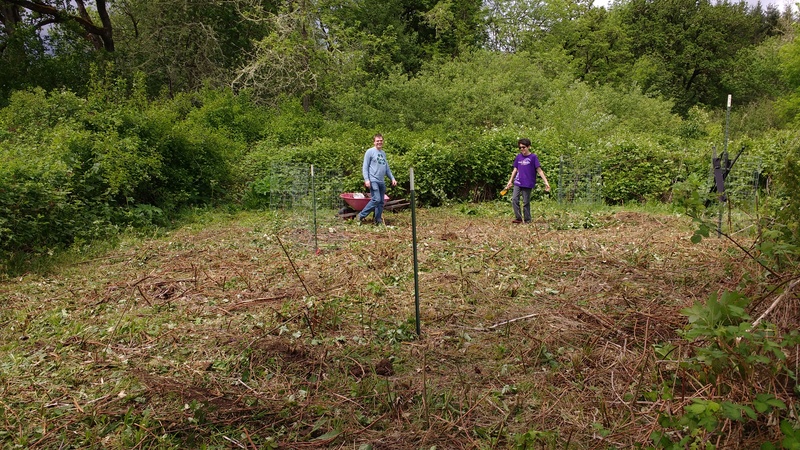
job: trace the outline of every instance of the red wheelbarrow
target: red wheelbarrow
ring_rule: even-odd
[[[347,204],[350,208],[356,211],[361,211],[367,204],[371,199],[370,194],[356,193],[343,193],[339,195]],[[389,197],[386,195],[384,195],[384,201],[385,203],[389,201]]]

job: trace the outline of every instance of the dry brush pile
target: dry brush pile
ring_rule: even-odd
[[[710,383],[692,378],[654,349],[675,345],[677,355],[690,354],[692,345],[678,335],[688,322],[679,311],[715,293],[738,288],[744,279],[764,271],[724,238],[691,244],[691,223],[686,217],[617,211],[582,216],[547,212],[530,225],[516,225],[495,214],[471,215],[457,208],[418,211],[419,290],[422,337],[415,336],[415,304],[410,211],[389,215],[390,227],[363,226],[334,219],[321,221],[316,241],[308,226],[267,214],[247,214],[227,222],[185,227],[161,238],[128,242],[103,257],[65,267],[50,275],[29,275],[0,285],[3,360],[0,375],[0,440],[6,447],[53,448],[357,448],[361,449],[598,448],[649,445],[663,415],[678,414],[697,397],[721,396]],[[707,441],[720,447],[763,439],[778,440],[776,423],[748,429],[732,422],[723,434],[708,433]],[[789,301],[772,312],[790,322],[797,312]],[[748,295],[768,297],[769,293],[752,291]]]

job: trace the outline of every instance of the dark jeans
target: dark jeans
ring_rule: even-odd
[[[530,203],[530,199],[532,188],[524,188],[515,185],[513,189],[512,202],[512,206],[516,220],[524,220],[525,223],[531,222]],[[522,213],[524,213],[524,219],[520,209],[519,201],[520,199],[520,193],[522,197],[523,204],[522,209]]]

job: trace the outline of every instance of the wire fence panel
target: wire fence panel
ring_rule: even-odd
[[[737,159],[731,168],[725,181],[725,191],[728,201],[731,202],[731,206],[746,211],[754,212],[757,205],[757,198],[760,181],[760,176],[762,169],[762,161],[760,157],[747,156],[743,155]]]
[[[718,230],[732,235],[737,234],[752,227],[758,214],[762,163],[762,158],[746,155],[742,155],[733,162],[724,180],[724,201],[720,200],[707,205],[706,219],[716,221]],[[709,184],[711,192],[717,191],[714,179],[714,171],[712,163],[709,178]]]
[[[286,163],[277,163],[272,165],[269,175],[269,206],[273,209],[290,209],[301,208],[309,210],[313,208],[337,210],[343,206],[343,202],[339,196],[343,191],[345,183],[342,175],[336,171],[326,170],[314,167],[313,180],[311,166]]]
[[[270,209],[301,209],[309,212],[309,219],[314,211],[332,211],[336,213],[346,205],[339,195],[345,192],[346,180],[341,172],[314,167],[313,179],[310,165],[291,163],[277,163],[272,165],[267,177]],[[583,157],[572,157],[563,155],[559,158],[557,184],[554,190],[559,203],[577,203],[602,204],[604,200],[603,193],[604,178],[601,162]],[[760,176],[762,165],[761,158],[742,154],[732,165],[725,180],[725,186],[727,203],[708,204],[709,219],[719,214],[722,209],[736,210],[739,215],[752,216],[756,214],[759,200]],[[709,186],[714,189],[713,166],[710,170]]]
[[[603,200],[602,189],[603,185],[602,170],[601,164],[584,158],[567,157],[562,155],[559,160],[558,173],[558,184],[557,191],[559,203],[573,203],[577,202],[588,203],[601,203]]]

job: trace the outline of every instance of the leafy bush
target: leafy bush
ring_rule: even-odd
[[[0,169],[0,254],[15,250],[30,251],[42,251],[55,244],[72,240],[78,231],[75,224],[87,211],[82,204],[73,198],[69,190],[69,176],[63,163],[52,160],[38,159],[37,164],[23,165],[6,160]]]
[[[209,129],[216,130],[231,139],[238,142],[255,142],[263,137],[265,126],[269,119],[268,111],[262,108],[257,107],[246,92],[235,94],[229,89],[214,90],[205,88],[201,93],[192,97],[192,101],[199,102],[200,106],[190,112],[187,119],[192,122]]]
[[[169,120],[170,114],[155,114],[142,123],[143,142],[155,149],[162,163],[162,169],[153,175],[149,183],[143,184],[133,199],[136,203],[152,204],[161,207],[174,209],[186,205],[202,204],[223,197],[231,186],[233,175],[231,167],[231,157],[239,152],[237,143],[216,130],[205,128],[199,125],[186,122],[173,125],[160,121]]]
[[[800,141],[795,134],[794,139],[790,140],[782,147],[786,149],[784,164],[776,172],[777,190],[777,197],[780,199],[773,214],[783,225],[788,234],[787,241],[795,245],[800,245],[800,194],[797,189],[800,184]]]
[[[527,54],[499,54],[482,51],[476,51],[455,60],[432,64],[413,78],[398,73],[342,94],[335,99],[332,106],[339,120],[356,123],[365,128],[388,130],[402,129],[421,131],[434,128],[443,136],[450,137],[459,132],[513,124],[525,125],[535,123],[535,116],[530,112],[533,108],[545,102],[555,90],[553,84]]]
[[[680,162],[674,158],[675,155],[668,153],[661,147],[651,142],[641,139],[635,139],[609,145],[602,154],[603,162],[603,196],[606,202],[613,204],[620,204],[633,201],[640,202],[648,200],[662,200],[669,192],[672,184],[678,173]]]
[[[195,96],[181,96],[166,102],[142,103],[136,92],[124,94],[124,87],[100,83],[106,91],[85,101],[68,92],[45,93],[42,89],[15,93],[8,107],[0,109],[0,188],[4,194],[0,204],[0,252],[40,251],[104,235],[118,226],[164,220],[163,212],[175,211],[183,206],[201,204],[225,198],[238,181],[231,162],[245,152],[243,139],[257,137],[255,109],[248,109],[228,93],[211,91]]]
[[[693,448],[703,442],[712,442],[714,437],[730,431],[731,423],[737,423],[745,430],[755,430],[776,420],[766,420],[771,416],[783,417],[790,412],[781,397],[797,394],[790,387],[796,385],[796,375],[787,361],[787,354],[793,353],[800,341],[800,334],[795,330],[783,334],[774,326],[762,323],[754,326],[746,310],[751,301],[737,292],[726,292],[721,295],[714,294],[705,303],[699,302],[681,312],[688,317],[689,325],[682,333],[683,337],[693,345],[690,354],[679,363],[684,375],[673,379],[674,385],[667,387],[664,392],[677,391],[686,392],[706,386],[716,393],[714,399],[696,398],[678,414],[663,413],[658,423],[666,430],[653,432],[652,438],[658,448]],[[674,345],[658,347],[661,354],[677,362]],[[794,439],[794,429],[783,419],[780,428],[787,439]]]
[[[247,181],[242,197],[242,203],[249,208],[262,207],[268,204],[271,190],[270,179],[274,171],[280,171],[283,165],[309,167],[313,165],[317,173],[329,172],[339,174],[343,181],[343,189],[347,191],[363,189],[361,167],[363,154],[367,147],[363,142],[371,142],[365,133],[360,139],[344,136],[339,140],[328,138],[317,138],[301,145],[279,146],[274,140],[265,140],[258,143],[239,162],[238,169]],[[394,171],[394,158],[390,154],[390,162]]]
[[[463,136],[461,141],[441,142],[425,142],[421,143],[397,160],[395,174],[407,174],[410,167],[414,167],[415,175],[415,193],[420,202],[432,205],[438,205],[453,200],[467,199],[476,201],[493,198],[495,193],[504,186],[511,171],[511,164],[516,153],[516,145],[518,137],[513,130],[494,130],[471,136]]]

